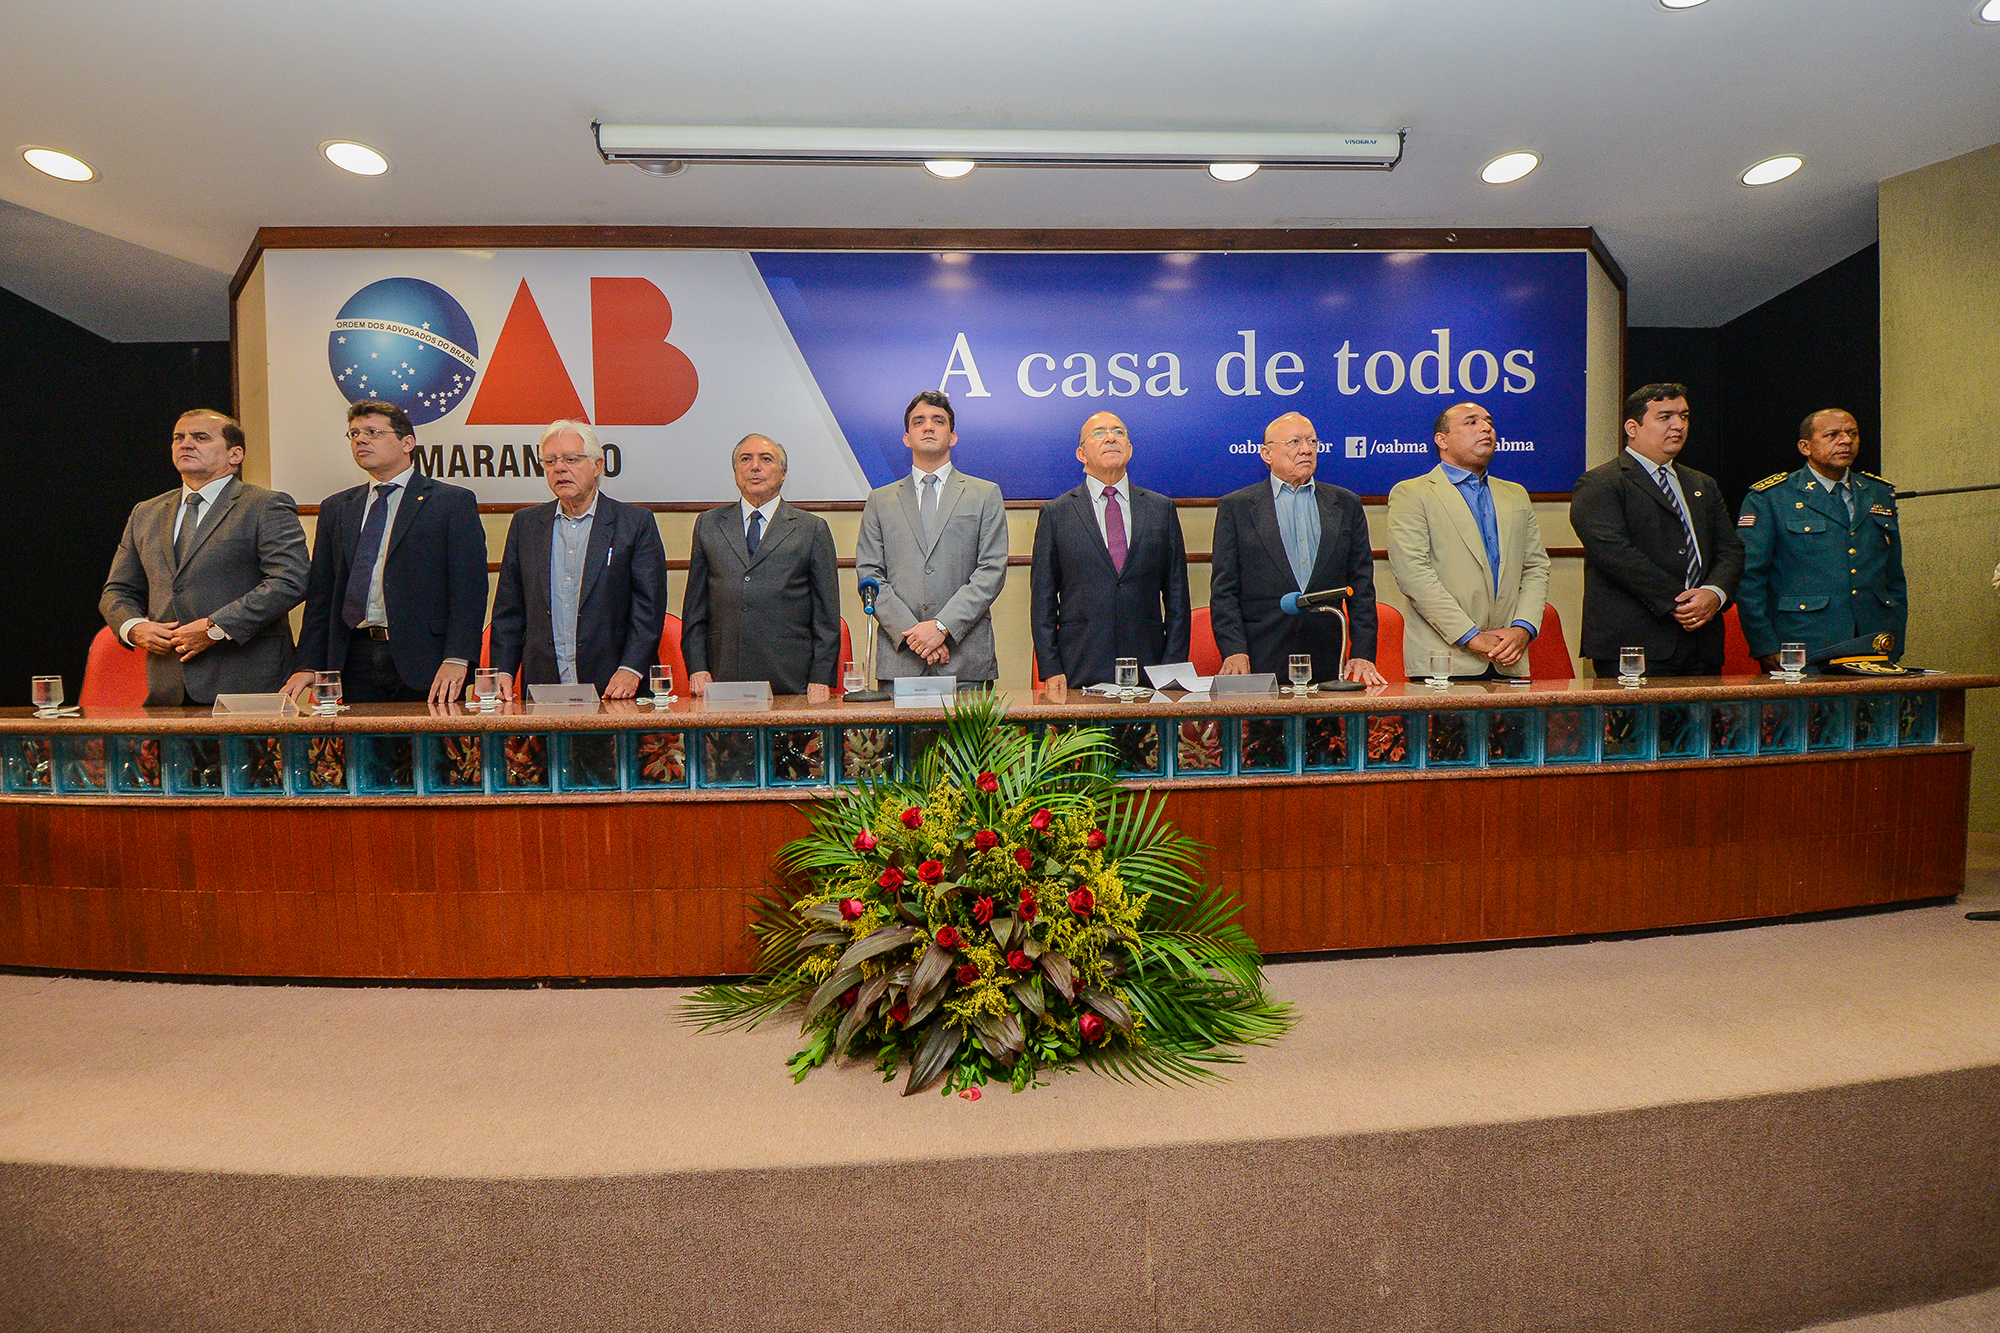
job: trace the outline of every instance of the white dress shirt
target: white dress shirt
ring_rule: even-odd
[[[187,503],[190,496],[199,494],[203,500],[197,525],[210,514],[221,493],[235,477],[233,473],[226,473],[201,487],[198,491],[190,489],[184,484],[180,493],[171,535],[171,545],[178,546],[182,526],[187,514]],[[117,632],[118,638],[128,648],[132,646],[129,636],[132,627],[143,621],[144,617],[133,617],[122,623]]]
[[[760,544],[763,535],[767,535],[776,510],[782,498],[779,494],[761,506],[752,506],[747,499],[739,500],[745,537],[747,542],[751,514],[755,513],[762,514],[763,520],[760,536]]]
[[[391,488],[380,500],[386,507],[382,536],[382,547],[375,560],[370,581],[366,610],[362,625],[389,627],[383,591],[383,580],[386,563],[385,555],[392,536],[401,499],[415,470],[413,464],[385,482],[377,483],[371,477],[369,495],[361,518],[365,528],[369,508],[377,502],[373,486],[386,485]],[[355,558],[361,558],[358,550]]]
[[[1116,488],[1126,534],[1129,552],[1132,530],[1132,503],[1129,473],[1109,485],[1086,472],[1085,482],[1091,496],[1094,515],[1101,537],[1109,548],[1105,495],[1108,490]]]

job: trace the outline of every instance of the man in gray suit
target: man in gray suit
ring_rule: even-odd
[[[875,579],[882,585],[875,601],[880,628],[878,674],[880,678],[953,674],[961,684],[989,684],[999,675],[990,608],[1005,583],[1009,537],[1000,487],[954,470],[950,454],[956,443],[955,414],[945,393],[927,389],[906,407],[904,442],[912,451],[912,474],[871,492],[864,507],[856,549],[857,579]]]
[[[305,538],[292,496],[243,483],[239,477],[246,442],[240,424],[216,411],[194,410],[175,423],[171,450],[182,487],[136,504],[130,515],[101,595],[100,612],[124,643],[147,653],[148,706],[211,704],[218,693],[269,693],[281,688],[293,647],[287,613],[304,598],[309,565]]]
[[[828,524],[817,515],[798,510],[779,496],[788,469],[785,449],[764,435],[750,434],[732,450],[732,464],[740,501],[703,513],[695,523],[682,616],[682,648],[692,694],[703,695],[712,680],[768,680],[775,694],[806,695],[811,703],[826,703],[839,676],[841,629],[835,548]]]

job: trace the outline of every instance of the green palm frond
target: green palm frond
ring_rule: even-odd
[[[720,984],[700,988],[682,1003],[681,1021],[701,1031],[750,1031],[799,1000],[810,989],[803,984],[789,985],[772,982],[752,982],[736,985]]]

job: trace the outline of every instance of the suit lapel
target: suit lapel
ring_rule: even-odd
[[[927,555],[930,550],[924,539],[920,509],[917,499],[917,489],[913,476],[907,472],[899,484],[898,494],[914,544]]]
[[[182,490],[178,489],[161,499],[155,520],[148,528],[145,539],[149,544],[156,543],[163,566],[147,566],[151,568],[163,567],[169,571],[177,571],[173,529],[175,515],[182,501]]]
[[[723,509],[713,511],[721,528],[724,542],[741,567],[747,570],[752,560],[748,551],[745,528],[746,521],[740,500]]]
[[[201,515],[197,525],[196,532],[185,563],[177,567],[176,573],[190,564],[236,502],[244,487],[240,480],[232,479],[225,487],[211,508],[211,512]],[[171,520],[168,527],[171,551]]]
[[[758,551],[749,558],[749,568],[754,569],[774,550],[780,546],[788,539],[797,520],[795,512],[790,504],[781,499],[760,539]]]
[[[1836,491],[1830,491],[1818,481],[1815,475],[1808,466],[1802,482],[1805,495],[1806,507],[1836,523],[1842,531],[1851,531],[1852,523],[1847,514],[1845,505],[1840,499]],[[1866,507],[1857,493],[1856,516],[1866,511]]]
[[[1445,513],[1450,516],[1454,528],[1482,568],[1486,570],[1490,588],[1494,575],[1486,549],[1470,506],[1464,495],[1445,472],[1441,463],[1428,476],[1437,491]],[[1496,527],[1498,515],[1498,507],[1496,502]]]
[[[1676,514],[1673,502],[1661,488],[1656,478],[1655,470],[1644,466],[1629,453],[1625,453],[1620,456],[1621,468],[1629,481],[1663,510],[1677,528],[1680,524],[1680,516]]]
[[[584,567],[579,598],[579,607],[587,602],[607,563],[607,555],[615,540],[618,521],[615,503],[600,494],[597,512],[593,520],[584,558]]]
[[[558,502],[552,501],[525,512],[523,524],[521,557],[523,582],[529,599],[533,604],[545,609],[549,607],[550,565],[552,554],[554,515]]]
[[[414,473],[405,487],[405,493],[397,508],[393,529],[383,551],[384,562],[393,553],[422,508],[429,490],[435,485],[432,479],[420,473]]]
[[[1094,503],[1087,483],[1076,488],[1064,498],[1073,500],[1069,507],[1074,521],[1080,523],[1088,543],[1101,559],[1104,566],[1114,579],[1122,576],[1111,559],[1107,544],[1097,522]],[[1128,543],[1127,566],[1131,565],[1132,537],[1129,503],[1125,503]],[[1121,501],[1129,500],[1129,488],[1121,485]]]
[[[1326,484],[1314,479],[1314,496],[1320,519],[1320,541],[1312,563],[1312,571],[1308,579],[1308,587],[1331,582],[1334,577],[1330,567],[1345,549],[1342,516],[1331,490]],[[1275,503],[1273,513],[1275,523]]]
[[[939,498],[935,525],[928,539],[921,543],[927,556],[932,553],[960,499],[967,486],[964,475],[954,468],[950,478],[942,487]],[[921,535],[921,522],[918,529]]]
[[[1267,480],[1257,491],[1254,501],[1254,526],[1276,567],[1289,579],[1294,578],[1291,562],[1280,531],[1271,487]],[[1322,549],[1325,545],[1324,513],[1322,509]],[[1316,484],[1315,491],[1316,497],[1320,488]]]

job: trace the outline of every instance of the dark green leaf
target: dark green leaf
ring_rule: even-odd
[[[903,1095],[908,1096],[925,1090],[936,1083],[948,1070],[951,1058],[958,1048],[962,1039],[962,1030],[951,1026],[940,1019],[924,1035],[913,1058]]]
[[[855,1004],[844,1014],[837,1029],[834,1049],[836,1054],[844,1054],[856,1033],[866,1024],[873,1009],[889,988],[889,975],[885,972],[867,980],[862,985]]]
[[[851,945],[839,959],[838,966],[842,971],[857,966],[862,962],[907,944],[916,937],[917,931],[910,926],[883,926]]]
[[[918,963],[909,986],[909,992],[913,1005],[926,998],[936,989],[941,989],[942,983],[955,965],[956,957],[953,952],[933,942],[926,949]]]
[[[839,968],[827,977],[814,992],[808,1004],[805,1017],[808,1023],[843,993],[862,979],[858,968]]]
[[[1084,1003],[1128,1034],[1134,1029],[1134,1020],[1129,1008],[1114,995],[1091,987],[1085,987],[1081,993]]]
[[[1037,960],[1043,972],[1065,1000],[1075,1001],[1077,983],[1073,965],[1066,956],[1054,950],[1046,950]]]

